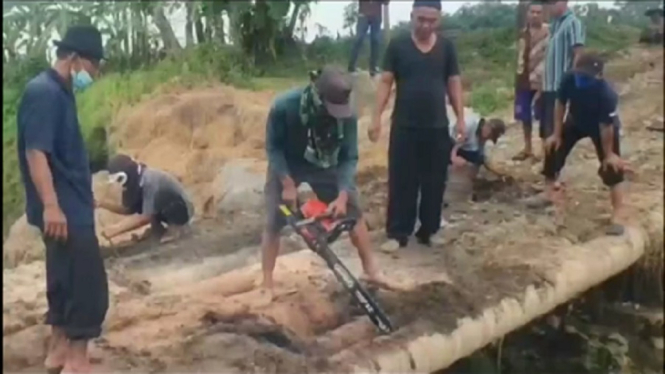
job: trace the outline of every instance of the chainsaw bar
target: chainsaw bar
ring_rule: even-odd
[[[280,205],[280,210],[285,217],[288,223],[304,240],[309,248],[322,257],[337,279],[351,295],[354,300],[361,306],[365,313],[381,333],[388,334],[394,331],[392,324],[382,309],[374,299],[353,275],[332,250],[329,245],[330,242],[327,237],[327,233],[321,222],[311,218],[304,220],[299,220],[293,212],[285,205]],[[340,232],[333,236],[336,238]]]

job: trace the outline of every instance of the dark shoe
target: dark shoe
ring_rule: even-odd
[[[432,235],[428,233],[418,232],[415,234],[416,240],[417,238],[418,243],[427,246],[431,246],[431,237]]]

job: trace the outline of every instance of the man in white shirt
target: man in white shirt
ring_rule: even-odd
[[[504,121],[500,119],[495,118],[487,120],[475,114],[467,114],[465,119],[466,125],[465,131],[466,135],[463,143],[454,146],[451,155],[451,164],[455,167],[461,167],[469,163],[475,166],[473,169],[473,173],[470,177],[474,178],[479,170],[480,166],[484,166],[489,171],[501,177],[507,177],[504,173],[496,169],[485,157],[484,148],[486,141],[491,140],[495,145],[501,136],[505,134],[506,128]],[[451,138],[454,138],[457,134],[456,126],[450,126],[449,130]]]

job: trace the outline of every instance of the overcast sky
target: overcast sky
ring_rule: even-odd
[[[317,23],[328,29],[334,36],[338,30],[341,34],[346,34],[342,28],[344,23],[343,16],[344,7],[352,1],[320,1],[312,7],[312,15],[307,23],[309,32],[306,38],[311,40],[315,36]],[[390,16],[390,21],[393,26],[400,22],[409,20],[410,13],[413,1],[409,0],[391,0],[389,4]],[[442,1],[442,10],[448,13],[452,13],[459,9],[464,4],[476,3],[480,1]],[[596,1],[602,7],[611,7],[614,1]],[[593,2],[591,1],[572,1],[572,5]],[[504,1],[504,3],[515,3],[518,1]]]

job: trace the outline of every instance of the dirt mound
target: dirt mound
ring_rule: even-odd
[[[253,92],[240,90],[225,86],[219,86],[203,90],[174,92],[156,97],[121,112],[116,121],[112,124],[110,138],[120,151],[128,153],[149,165],[172,173],[185,184],[194,196],[197,211],[201,212],[205,201],[212,195],[210,187],[220,168],[226,160],[245,157],[263,159],[264,152],[265,123],[273,95],[269,92]]]

